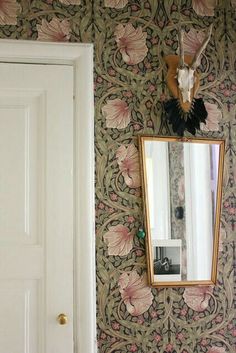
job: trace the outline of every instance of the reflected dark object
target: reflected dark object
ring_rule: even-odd
[[[184,211],[183,207],[179,206],[181,207],[176,207],[175,210],[175,217],[180,220],[184,218]]]
[[[154,262],[154,273],[157,274],[168,273],[170,269],[170,260],[166,256],[163,260],[159,259],[155,261]]]

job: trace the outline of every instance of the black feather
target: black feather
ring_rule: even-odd
[[[178,99],[172,99],[169,100],[164,103],[164,109],[166,113],[167,119],[172,126],[173,131],[179,135],[179,136],[183,136],[185,129],[193,135],[196,135],[196,130],[200,129],[200,123],[206,123],[207,113],[204,103],[202,98],[197,99],[193,99],[192,105],[190,111],[186,113],[182,109],[179,103]]]

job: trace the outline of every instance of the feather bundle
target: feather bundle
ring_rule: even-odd
[[[191,108],[188,112],[184,112],[180,104],[178,99],[173,98],[169,100],[164,103],[164,107],[167,117],[168,121],[172,126],[173,131],[179,135],[179,136],[183,136],[185,129],[193,135],[195,135],[197,129],[200,129],[200,123],[206,123],[206,119],[208,114],[203,101],[202,98],[194,99],[193,98]]]

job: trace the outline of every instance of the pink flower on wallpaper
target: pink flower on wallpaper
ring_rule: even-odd
[[[129,273],[123,273],[120,277],[118,283],[120,289],[121,296],[124,301],[126,305],[127,311],[133,316],[138,316],[142,314],[149,309],[152,303],[153,297],[151,290],[147,285],[145,276],[140,277],[135,270]]]
[[[207,286],[203,286],[203,287],[190,288],[186,288],[183,295],[184,300],[187,305],[192,309],[196,311],[201,312],[205,310],[208,306],[209,302],[209,300],[213,291],[212,287]]]
[[[202,16],[214,16],[214,8],[215,10],[217,0],[192,0],[192,6],[194,10],[197,14],[197,15]]]
[[[232,7],[236,7],[236,0],[231,0],[231,3]]]
[[[81,4],[81,0],[58,0],[62,3],[68,5],[80,5]]]
[[[123,256],[127,255],[130,252],[131,248],[132,250],[134,233],[129,231],[127,227],[120,224],[120,225],[113,226],[109,228],[108,232],[105,233],[103,237],[105,242],[108,246],[108,255]]]
[[[19,11],[20,13],[21,8],[20,4],[15,0],[1,0],[0,3],[0,25],[16,25],[17,23],[17,15]]]
[[[105,7],[116,8],[116,9],[120,9],[126,6],[128,2],[128,0],[105,0]]]
[[[206,124],[202,123],[200,125],[202,131],[218,131],[219,129],[219,122],[222,118],[222,112],[218,109],[217,105],[210,103],[206,102],[204,103],[208,114],[206,121]]]
[[[224,347],[218,347],[214,346],[210,348],[207,352],[208,353],[226,353],[226,351]]]
[[[166,350],[165,348],[166,352],[171,353],[172,352],[174,347],[173,346],[170,342],[168,345],[167,343]]]
[[[142,32],[141,26],[136,29],[129,23],[124,25],[120,24],[116,27],[115,31],[116,41],[119,49],[122,55],[123,60],[130,65],[134,65],[139,63],[146,57],[148,50],[146,43],[147,32]]]
[[[114,99],[112,100],[108,100],[106,105],[102,107],[102,112],[106,119],[106,124],[107,128],[115,128],[122,129],[126,127],[129,123],[131,119],[131,112],[126,102],[121,100],[122,99]]]
[[[129,350],[129,351],[133,353],[136,352],[137,352],[138,348],[136,344],[132,344]]]
[[[185,53],[191,55],[195,55],[196,52],[201,45],[205,37],[205,32],[200,30],[201,31],[198,31],[193,28],[192,28],[188,31],[190,32],[184,32],[184,36],[183,40],[184,50]]]
[[[55,18],[54,18],[49,22],[43,18],[42,23],[41,25],[37,25],[38,34],[38,38],[36,39],[43,41],[60,41],[64,42],[69,40],[70,36],[70,25],[68,21],[64,20],[60,21],[59,19]]]
[[[132,144],[131,144],[127,147],[123,145],[118,148],[116,155],[117,160],[120,170],[121,171],[124,178],[125,183],[131,188],[135,188],[140,187],[141,184],[140,179],[140,169],[138,151],[136,147]]]
[[[184,176],[181,176],[178,182],[178,196],[181,202],[182,200],[183,202],[185,195],[185,187],[184,180]]]

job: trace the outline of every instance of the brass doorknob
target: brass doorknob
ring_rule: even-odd
[[[68,318],[66,314],[62,313],[58,315],[57,320],[60,325],[64,325],[67,324],[68,320]]]

